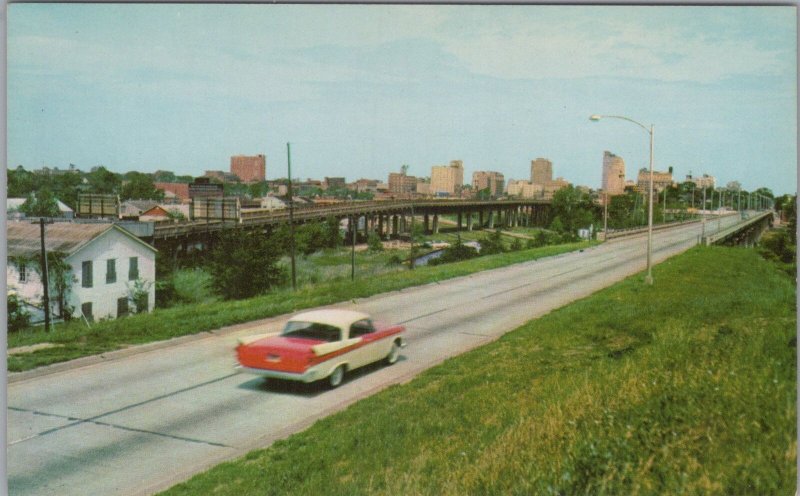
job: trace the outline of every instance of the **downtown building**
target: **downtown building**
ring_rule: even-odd
[[[231,157],[230,166],[230,172],[235,175],[243,182],[260,182],[265,180],[266,176],[266,158],[264,154],[253,156],[237,155]]]
[[[653,188],[654,192],[660,192],[667,188],[671,187],[673,184],[672,172],[664,172],[653,170]],[[649,191],[650,173],[648,168],[641,168],[638,173],[636,189],[647,194]]]
[[[503,194],[505,182],[504,176],[502,173],[493,171],[477,171],[473,173],[472,180],[472,186],[474,191],[477,192],[488,189],[490,197],[495,198]]]
[[[435,196],[442,197],[459,197],[463,186],[464,170],[462,160],[452,160],[448,166],[432,166],[430,193]]]
[[[620,157],[614,154],[609,151],[605,151],[603,158],[602,185],[602,190],[607,194],[612,196],[624,194],[625,186],[625,167],[624,160]]]
[[[531,161],[531,182],[535,184],[545,185],[553,180],[553,174],[552,161],[545,158],[538,158]]]
[[[416,176],[409,176],[404,172],[399,173],[389,173],[388,180],[388,189],[391,194],[402,196],[409,196],[416,192],[417,180]]]

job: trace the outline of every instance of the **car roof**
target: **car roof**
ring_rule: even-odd
[[[347,329],[353,323],[357,321],[371,318],[368,314],[360,312],[347,310],[328,309],[326,310],[319,310],[306,312],[298,314],[291,318],[290,321],[314,322],[327,324],[335,326],[341,329]]]

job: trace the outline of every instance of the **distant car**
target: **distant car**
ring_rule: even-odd
[[[342,310],[318,310],[299,314],[291,318],[280,333],[241,338],[236,349],[240,371],[267,377],[298,381],[309,383],[326,379],[331,387],[338,387],[342,382],[346,373],[355,369],[381,360],[390,365],[398,361],[400,350],[406,343],[401,335],[406,329],[400,325],[391,325],[373,322],[367,313]]]

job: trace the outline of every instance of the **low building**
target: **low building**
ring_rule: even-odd
[[[64,289],[61,294],[55,289],[60,285],[50,277],[51,315],[68,315],[78,318],[84,317],[89,321],[104,318],[115,318],[135,312],[151,311],[155,304],[155,262],[157,250],[118,225],[109,223],[83,224],[65,222],[47,225],[45,231],[47,253],[56,253],[63,260],[65,269],[61,275]],[[26,222],[8,222],[7,227],[7,286],[29,306],[42,310],[43,288],[40,266],[41,237],[39,225]],[[56,266],[51,266],[49,272],[54,275]]]
[[[20,209],[27,199],[25,198],[7,198],[6,202],[7,204],[7,217],[14,219],[23,219],[27,217]],[[60,213],[59,217],[66,219],[74,219],[74,210],[59,200],[56,200],[57,205]]]
[[[667,188],[671,187],[673,184],[673,180],[671,172],[664,172],[653,170],[653,186],[654,192],[660,192]],[[649,192],[650,172],[648,168],[643,168],[639,170],[637,178],[637,187],[640,192]]]
[[[154,184],[154,188],[165,192],[165,197],[176,198],[182,201],[187,201],[190,199],[189,190],[189,183],[172,183],[156,182]]]
[[[334,189],[332,190],[346,189],[346,181],[344,177],[324,177],[324,189],[329,190]]]

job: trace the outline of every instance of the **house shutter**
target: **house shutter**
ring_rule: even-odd
[[[115,283],[117,279],[116,272],[116,259],[107,259],[106,283],[108,284]]]
[[[93,287],[93,278],[92,261],[83,261],[82,264],[82,287],[89,288]]]
[[[139,276],[138,265],[138,257],[130,257],[129,262],[129,273],[128,277],[129,281],[137,280]]]

